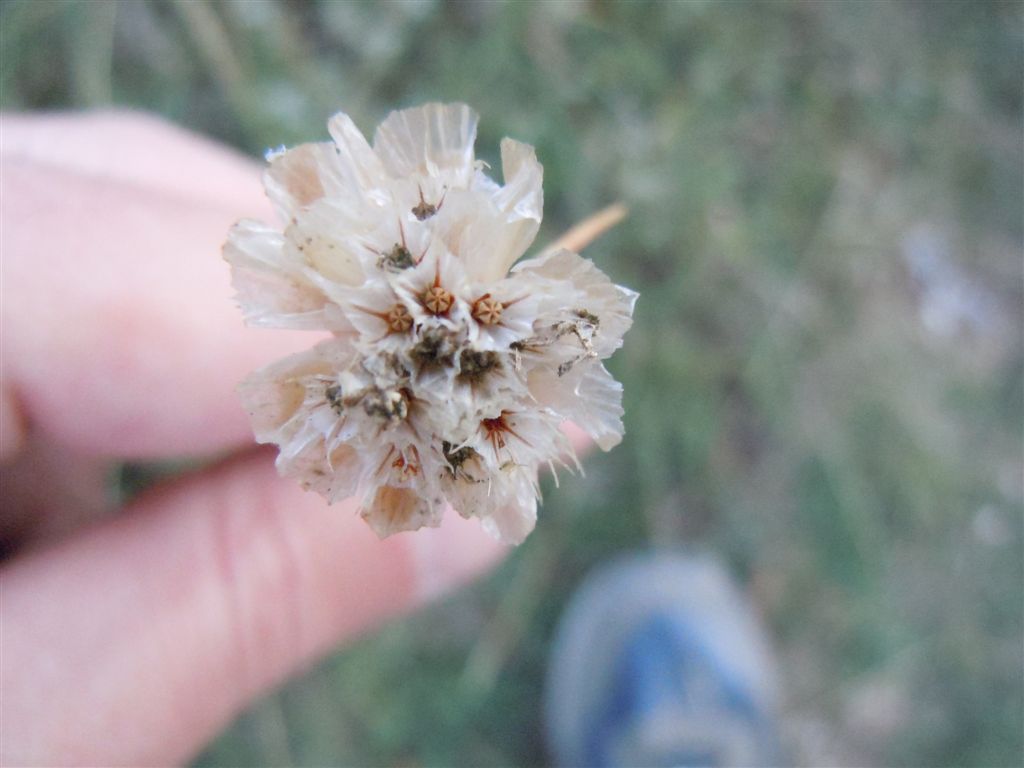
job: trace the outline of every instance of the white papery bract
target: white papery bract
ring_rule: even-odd
[[[233,227],[223,250],[247,322],[257,326],[328,331],[332,336],[313,348],[251,374],[239,388],[259,441],[279,446],[278,470],[332,501],[358,494],[361,514],[379,536],[439,524],[447,503],[465,517],[480,517],[486,529],[502,541],[519,544],[536,524],[539,467],[575,459],[559,425],[571,419],[607,451],[622,439],[621,388],[600,362],[618,348],[631,320],[636,293],[612,283],[592,263],[565,249],[516,263],[534,239],[542,217],[542,168],[530,146],[505,138],[500,147],[504,185],[497,185],[474,156],[477,115],[465,105],[432,104],[392,113],[376,131],[372,147],[344,113],[329,120],[330,141],[271,153],[264,186],[284,221],[283,230],[245,219]]]

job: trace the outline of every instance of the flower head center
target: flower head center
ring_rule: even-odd
[[[422,299],[424,307],[432,314],[437,315],[442,315],[448,312],[454,303],[454,296],[442,286],[435,283],[424,292]]]
[[[488,294],[485,294],[475,301],[472,308],[472,316],[480,323],[484,325],[496,325],[501,321],[503,309],[503,304],[492,297]]]
[[[388,312],[386,316],[386,322],[390,331],[396,333],[403,333],[409,330],[413,323],[413,319],[406,307],[402,303],[397,303]]]

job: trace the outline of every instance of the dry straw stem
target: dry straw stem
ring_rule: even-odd
[[[587,246],[623,220],[628,214],[628,208],[621,203],[614,203],[599,211],[571,228],[552,243],[544,250],[542,255],[565,249],[578,253]]]

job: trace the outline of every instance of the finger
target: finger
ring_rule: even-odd
[[[268,456],[261,452],[140,500],[134,512],[51,550],[16,560],[3,575],[4,619],[0,631],[4,652],[0,659],[5,699],[4,764],[169,764],[184,761],[237,714],[247,701],[343,640],[460,583],[494,563],[504,550],[475,524],[449,512],[443,527],[378,541],[347,503],[327,508],[319,498],[277,478]]]
[[[227,228],[245,210],[216,207],[138,188],[121,181],[104,181],[25,160],[5,160],[0,186],[0,246],[4,254],[4,297],[0,335],[4,350],[0,377],[24,413],[18,417],[55,440],[77,449],[110,455],[152,458],[219,450],[249,439],[247,420],[233,392],[235,384],[250,370],[314,342],[305,334],[246,329],[233,302],[228,268],[219,255]]]
[[[98,180],[119,181],[141,190],[160,191],[183,200],[209,204],[235,211],[259,212],[270,217],[270,211],[259,180],[261,169],[258,163],[224,146],[145,113],[124,110],[37,115],[8,114],[0,116],[0,152],[5,158],[27,161]]]

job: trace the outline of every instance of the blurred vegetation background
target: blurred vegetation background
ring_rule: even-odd
[[[1022,402],[1022,92],[1024,8],[1020,2],[332,2],[308,0],[146,2],[7,0],[0,8],[0,103],[7,110],[126,106],[150,110],[257,156],[268,147],[326,138],[326,117],[343,109],[368,133],[392,109],[434,100],[464,100],[483,115],[477,153],[493,163],[504,134],[534,144],[546,170],[546,215],[541,244],[607,203],[622,199],[633,211],[627,222],[586,251],[613,279],[641,291],[635,326],[609,367],[625,385],[627,439],[612,454],[588,457],[586,477],[566,477],[546,498],[537,532],[489,579],[350,647],[255,706],[199,758],[199,765],[544,765],[540,704],[548,644],[563,605],[588,569],[623,549],[678,546],[716,551],[752,591],[775,640],[784,678],[784,743],[791,761],[806,765],[1020,765],[1023,746]]]

